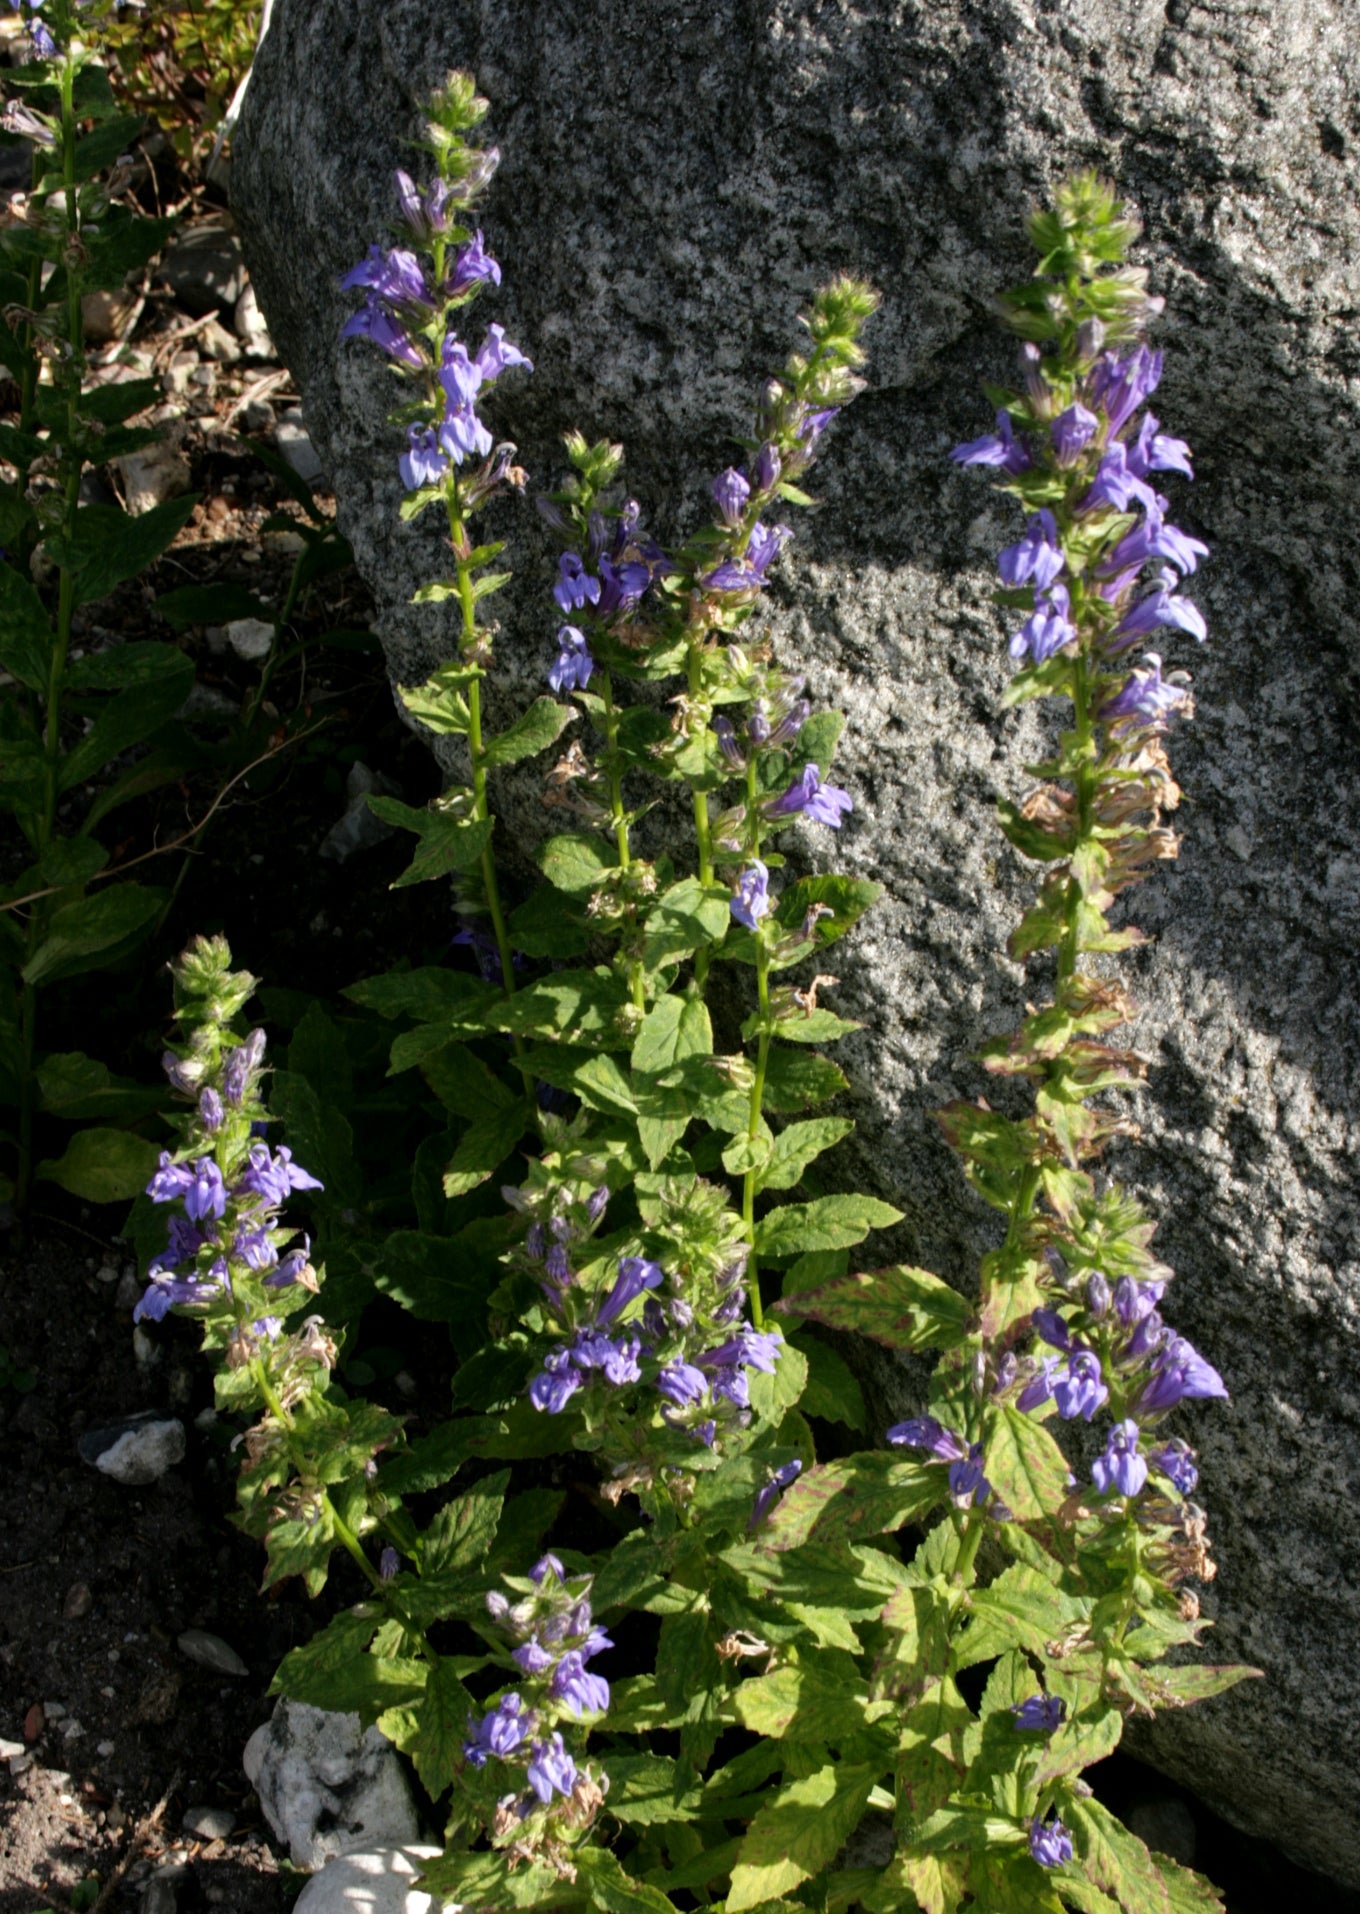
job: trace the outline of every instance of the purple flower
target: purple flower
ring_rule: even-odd
[[[1149,413],[1142,420],[1136,437],[1127,450],[1128,469],[1141,479],[1151,471],[1174,470],[1193,480],[1190,447],[1186,441],[1159,434],[1157,418]]]
[[[1115,1425],[1110,1432],[1104,1452],[1091,1463],[1092,1480],[1101,1493],[1117,1492],[1128,1497],[1136,1496],[1147,1482],[1148,1464],[1138,1452],[1140,1431],[1136,1420],[1126,1419]]]
[[[559,579],[553,590],[553,596],[562,611],[568,612],[587,603],[596,604],[600,596],[600,585],[598,579],[586,572],[581,557],[576,551],[567,550],[559,558]]]
[[[1126,533],[1109,555],[1102,570],[1104,575],[1116,579],[1117,586],[1127,574],[1135,574],[1151,558],[1164,559],[1184,576],[1196,571],[1199,559],[1208,555],[1208,546],[1165,521],[1161,503],[1147,509],[1143,522]]]
[[[961,1437],[943,1427],[935,1418],[927,1416],[909,1419],[888,1429],[886,1440],[896,1446],[908,1446],[927,1449],[936,1460],[953,1462],[965,1459],[969,1454],[968,1446]]]
[[[1023,537],[1000,552],[998,563],[1002,580],[1014,588],[1031,582],[1037,590],[1046,590],[1062,572],[1065,562],[1053,513],[1045,508],[1030,518]]]
[[[476,399],[484,382],[484,375],[479,365],[471,359],[465,346],[453,332],[445,335],[442,347],[439,378],[450,406],[471,405]]]
[[[214,1133],[221,1128],[225,1115],[224,1105],[218,1091],[210,1086],[204,1088],[200,1095],[198,1105],[200,1119],[209,1133]]]
[[[1065,467],[1073,464],[1098,431],[1100,422],[1095,415],[1079,403],[1074,403],[1052,421],[1050,430],[1059,465]]]
[[[435,235],[447,232],[450,222],[447,211],[448,185],[437,179],[423,195],[410,175],[399,168],[395,174],[395,184],[403,219],[414,237],[421,243],[426,243]]]
[[[1066,1702],[1061,1698],[1037,1693],[1021,1704],[1011,1705],[1017,1731],[1053,1733],[1062,1725],[1066,1712]]]
[[[1076,628],[1069,620],[1070,598],[1065,586],[1056,582],[1037,602],[1033,614],[1009,641],[1009,655],[1018,661],[1028,651],[1035,664],[1041,664],[1077,637]]]
[[[176,1201],[185,1195],[192,1182],[192,1174],[187,1166],[174,1164],[168,1152],[160,1152],[158,1169],[146,1187],[145,1193],[158,1203]]]
[[[193,1222],[201,1222],[210,1217],[216,1219],[221,1217],[225,1211],[227,1193],[220,1170],[211,1158],[203,1157],[194,1162],[183,1192],[183,1197],[186,1214]]]
[[[755,1495],[747,1530],[754,1530],[762,1524],[779,1496],[797,1479],[802,1469],[802,1461],[795,1459],[773,1471],[769,1481]]]
[[[1070,1351],[1073,1345],[1069,1329],[1064,1319],[1054,1310],[1044,1307],[1034,1311],[1030,1322],[1034,1330],[1048,1345],[1063,1351]]]
[[[601,556],[598,562],[600,589],[598,608],[602,616],[631,608],[644,594],[652,580],[652,569],[643,562],[634,560],[618,563],[606,556]]]
[[[1091,511],[1102,507],[1120,512],[1126,511],[1131,499],[1135,499],[1146,509],[1156,508],[1157,495],[1143,480],[1142,476],[1130,469],[1127,449],[1121,441],[1114,441],[1103,455],[1094,483],[1080,502],[1080,511]]]
[[[574,1760],[565,1748],[560,1732],[554,1732],[548,1742],[534,1742],[527,1770],[527,1778],[540,1803],[546,1806],[551,1800],[555,1789],[564,1796],[569,1796],[576,1785],[577,1772]]]
[[[708,1367],[722,1367],[741,1364],[772,1374],[776,1369],[783,1343],[779,1336],[754,1329],[751,1325],[742,1324],[736,1333],[720,1345],[707,1351],[698,1358],[699,1362]]]
[[[817,765],[809,763],[784,793],[763,806],[766,817],[771,819],[805,813],[810,819],[838,830],[843,817],[853,810],[853,800],[844,789],[823,783]]]
[[[424,363],[422,355],[405,331],[391,315],[374,294],[370,293],[364,306],[349,319],[341,329],[340,338],[361,337],[370,339],[392,358],[414,369],[420,369]]]
[[[272,1159],[267,1144],[257,1141],[249,1149],[249,1166],[238,1183],[236,1193],[248,1192],[260,1195],[272,1206],[282,1206],[292,1190],[322,1189],[324,1185],[292,1161],[291,1149],[282,1145]]]
[[[746,592],[759,590],[761,583],[760,577],[749,564],[729,558],[701,577],[700,583],[708,590],[719,592]]]
[[[1069,1358],[1067,1374],[1054,1380],[1053,1397],[1060,1416],[1066,1420],[1081,1418],[1090,1423],[1096,1411],[1108,1400],[1109,1390],[1102,1380],[1100,1359],[1091,1351],[1078,1351]]]
[[[233,1108],[240,1107],[250,1079],[262,1061],[266,1046],[265,1033],[257,1028],[250,1033],[245,1042],[232,1049],[225,1062],[222,1074],[222,1094],[227,1105]]]
[[[232,1243],[232,1253],[255,1271],[271,1270],[279,1260],[267,1226],[248,1228],[243,1225],[235,1231]]]
[[[393,305],[431,308],[433,299],[416,255],[409,251],[398,249],[385,251],[375,243],[364,260],[341,276],[339,284],[342,289],[368,288],[376,297]]]
[[[730,719],[720,714],[713,719],[713,730],[720,752],[728,766],[734,771],[741,772],[745,770],[747,761],[736,740],[736,734]]]
[[[1146,1319],[1155,1309],[1166,1289],[1165,1281],[1157,1280],[1140,1285],[1127,1275],[1119,1279],[1114,1288],[1113,1299],[1115,1312],[1122,1326],[1130,1328]]]
[[[280,1260],[276,1269],[264,1279],[265,1286],[278,1288],[285,1287],[299,1280],[310,1261],[310,1237],[304,1236],[303,1246],[290,1251]]]
[[[557,633],[558,652],[547,674],[547,682],[554,691],[560,695],[570,690],[587,688],[595,664],[585,635],[579,628],[565,623]]]
[[[449,298],[456,298],[473,286],[483,282],[499,285],[502,277],[499,263],[484,251],[482,231],[478,230],[471,241],[458,250],[451,272],[446,279],[445,292]]]
[[[739,874],[735,893],[731,903],[731,912],[733,919],[751,931],[755,931],[760,920],[769,913],[771,906],[768,890],[768,869],[760,859],[753,859]]]
[[[763,577],[769,566],[792,537],[791,529],[783,524],[771,526],[758,522],[751,531],[747,547],[747,561],[752,569],[758,576]]]
[[[551,1414],[561,1413],[570,1399],[582,1386],[582,1375],[572,1362],[565,1346],[551,1352],[545,1357],[543,1370],[529,1383],[529,1399],[537,1410]]]
[[[1194,1460],[1194,1453],[1182,1439],[1174,1438],[1159,1449],[1150,1452],[1149,1460],[1153,1466],[1170,1479],[1177,1491],[1185,1495],[1192,1493],[1197,1486],[1198,1472]]]
[[[1112,1299],[1112,1293],[1108,1281],[1100,1271],[1093,1271],[1088,1279],[1086,1287],[1086,1302],[1089,1313],[1098,1321],[1104,1318],[1110,1310]]]
[[[510,1693],[503,1696],[495,1709],[487,1713],[478,1724],[469,1719],[470,1737],[465,1741],[463,1751],[466,1758],[474,1767],[483,1768],[488,1757],[493,1754],[503,1758],[514,1752],[526,1740],[533,1718],[524,1711],[523,1701],[517,1693]]]
[[[438,430],[438,446],[459,466],[468,458],[486,458],[493,449],[492,436],[470,403],[456,404],[450,401]]]
[[[607,1382],[615,1386],[639,1380],[640,1372],[637,1359],[642,1346],[636,1338],[629,1337],[615,1343],[594,1329],[586,1328],[578,1331],[569,1353],[573,1363],[582,1371],[599,1369]]]
[[[519,348],[506,339],[504,329],[501,325],[494,323],[489,326],[484,341],[477,354],[475,362],[483,380],[489,383],[497,378],[504,370],[521,366],[529,371],[533,370],[532,362]]]
[[[1117,433],[1132,415],[1151,395],[1160,381],[1164,355],[1139,345],[1127,358],[1122,360],[1112,353],[1104,356],[1096,368],[1090,387],[1092,399],[1105,413],[1111,433]]]
[[[536,1678],[554,1665],[554,1658],[537,1640],[531,1638],[512,1652],[512,1659],[525,1675]]]
[[[441,483],[449,463],[440,450],[434,428],[413,423],[408,429],[408,450],[398,461],[400,475],[407,490],[413,491],[423,486]]]
[[[388,1544],[381,1552],[379,1562],[379,1576],[385,1582],[391,1582],[399,1572],[400,1559],[396,1548]]]
[[[702,1400],[707,1394],[708,1380],[703,1371],[693,1365],[680,1361],[663,1366],[656,1377],[656,1386],[659,1392],[678,1408],[686,1408]]]
[[[951,456],[954,461],[966,466],[983,466],[998,467],[1013,475],[1025,470],[1032,464],[1028,451],[1022,442],[1015,439],[1011,418],[1006,410],[998,410],[995,416],[995,432],[953,448]]]
[[[1032,1821],[1029,1836],[1029,1847],[1033,1859],[1046,1869],[1064,1865],[1072,1860],[1074,1850],[1070,1834],[1055,1811],[1050,1821],[1044,1822],[1036,1815]]]
[[[754,463],[753,472],[753,484],[756,492],[763,495],[772,492],[778,484],[782,473],[782,462],[777,446],[768,441],[761,446]]]
[[[1135,1412],[1144,1417],[1163,1413],[1185,1399],[1228,1398],[1228,1392],[1221,1376],[1184,1338],[1176,1337],[1164,1344],[1157,1353],[1151,1377],[1134,1406]]]
[[[951,1463],[948,1472],[948,1481],[951,1497],[956,1507],[963,1509],[984,1503],[991,1494],[991,1486],[983,1471],[981,1443],[970,1446],[967,1456]]]
[[[724,524],[730,528],[739,524],[750,496],[751,487],[745,475],[736,469],[729,467],[712,482],[712,495]]]
[[[218,1280],[199,1281],[193,1278],[184,1279],[156,1273],[153,1266],[150,1282],[133,1311],[134,1324],[144,1320],[160,1322],[174,1305],[192,1305],[210,1301],[222,1287]]]
[[[1029,1413],[1052,1398],[1054,1389],[1053,1377],[1061,1358],[1053,1356],[1040,1358],[1037,1372],[1021,1391],[1016,1400],[1016,1407],[1023,1413]]]
[[[632,1256],[620,1259],[618,1276],[609,1294],[596,1313],[596,1326],[601,1329],[607,1328],[642,1292],[658,1287],[664,1280],[664,1273],[659,1265],[640,1257]]]
[[[1184,685],[1162,679],[1160,654],[1148,652],[1145,657],[1146,668],[1134,668],[1124,686],[1100,707],[1097,714],[1101,719],[1132,728],[1141,727],[1157,731],[1165,731],[1170,714],[1179,713],[1188,716],[1193,714],[1193,699]]]
[[[578,1717],[585,1712],[606,1712],[609,1706],[610,1688],[607,1679],[586,1670],[581,1652],[570,1649],[560,1660],[549,1684],[549,1695],[567,1706]]]
[[[1171,626],[1186,631],[1202,643],[1207,637],[1207,626],[1202,614],[1192,602],[1173,594],[1170,581],[1179,582],[1178,574],[1168,571],[1155,591],[1143,597],[1127,611],[1106,642],[1111,651],[1123,650],[1140,638],[1162,627]]]
[[[560,1559],[550,1551],[544,1554],[530,1571],[530,1579],[540,1587],[550,1574],[559,1583],[564,1583],[566,1579],[566,1570]]]

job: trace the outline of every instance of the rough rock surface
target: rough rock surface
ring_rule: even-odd
[[[816,486],[826,502],[771,595],[777,641],[850,716],[842,769],[860,807],[836,852],[887,881],[889,896],[842,962],[837,1007],[869,1025],[842,1053],[855,1079],[859,1174],[910,1212],[899,1247],[962,1281],[991,1229],[926,1117],[946,1097],[982,1088],[970,1050],[1020,1009],[1023,979],[1001,953],[1024,877],[990,821],[992,799],[1020,787],[1029,718],[997,716],[1006,666],[988,566],[1014,522],[977,477],[951,468],[947,447],[989,423],[978,382],[1009,373],[986,297],[1029,269],[1021,219],[1049,183],[1074,164],[1100,164],[1138,201],[1149,226],[1144,256],[1168,302],[1161,416],[1196,447],[1199,478],[1176,516],[1215,545],[1198,591],[1213,637],[1194,664],[1200,720],[1173,747],[1188,803],[1184,857],[1136,896],[1136,918],[1160,937],[1134,979],[1145,1007],[1136,1037],[1161,1063],[1123,1167],[1163,1219],[1159,1243],[1181,1272],[1170,1313],[1228,1375],[1234,1405],[1185,1420],[1200,1445],[1219,1561],[1215,1657],[1253,1660],[1270,1678],[1160,1724],[1144,1747],[1232,1816],[1339,1878],[1360,1883],[1353,1749],[1360,1727],[1352,1648],[1360,1624],[1357,1124],[1356,942],[1360,913],[1355,724],[1360,368],[1353,295],[1360,238],[1360,52],[1350,0],[855,0],[590,1],[556,10],[517,0],[279,0],[236,142],[238,210],[264,312],[305,393],[307,424],[337,488],[341,521],[381,602],[390,662],[408,683],[443,655],[437,616],[404,605],[437,556],[423,531],[400,526],[390,379],[372,347],[334,342],[350,303],[333,280],[383,230],[420,95],[450,64],[475,68],[505,157],[485,218],[506,282],[492,307],[538,368],[499,391],[493,423],[542,482],[560,469],[555,437],[569,424],[629,442],[631,485],[663,532],[686,525],[746,420],[760,374],[783,360],[799,300],[837,267],[867,273],[886,296],[871,333],[873,387],[839,425]],[[537,681],[552,649],[543,552],[527,513],[506,520],[534,589],[504,600],[500,669],[507,697]],[[517,840],[542,826],[514,788],[502,798]]]
[[[334,1713],[282,1698],[269,1722],[257,1729],[244,1749],[243,1764],[274,1834],[287,1845],[295,1867],[317,1869],[351,1851],[406,1844],[418,1839],[417,1817],[402,1767],[392,1746],[375,1726],[363,1731],[357,1714]]]

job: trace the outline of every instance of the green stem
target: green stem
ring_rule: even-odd
[[[970,1587],[973,1577],[976,1558],[985,1528],[985,1517],[980,1516],[977,1511],[970,1511],[963,1530],[960,1550],[951,1579],[958,1587]]]
[[[1086,843],[1092,828],[1096,781],[1096,770],[1092,754],[1093,730],[1090,678],[1086,656],[1079,651],[1072,664],[1070,690],[1074,711],[1074,732],[1078,749],[1078,765],[1074,780],[1078,812],[1078,848]],[[1081,894],[1076,878],[1069,876],[1066,903],[1068,922],[1058,956],[1057,992],[1076,975],[1079,958],[1077,917]]]
[[[606,742],[606,770],[611,812],[620,872],[627,873],[631,862],[629,826],[622,793],[622,765],[618,742],[618,712],[612,696],[612,682],[608,670],[600,673],[600,690],[605,709],[603,722]],[[628,977],[631,999],[637,1009],[646,1010],[645,974],[640,956],[633,954],[628,961]],[[636,908],[631,908],[630,913],[635,922],[629,928],[635,931]]]
[[[761,1020],[755,1074],[750,1093],[750,1108],[747,1135],[753,1145],[760,1135],[763,1100],[771,1039],[769,981],[769,955],[763,938],[758,930],[756,942],[756,962],[759,1012]],[[756,1171],[748,1168],[743,1179],[743,1220],[751,1249],[748,1267],[748,1287],[754,1325],[758,1330],[763,1324],[758,1265],[755,1249],[754,1201],[756,1192]]]

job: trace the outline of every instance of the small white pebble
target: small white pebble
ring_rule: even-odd
[[[97,1752],[99,1756],[107,1758],[113,1755],[115,1751],[116,1743],[106,1740],[97,1744]]]

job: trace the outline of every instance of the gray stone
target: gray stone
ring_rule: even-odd
[[[332,1858],[305,1886],[294,1905],[294,1914],[430,1914],[436,1905],[431,1896],[411,1886],[423,1863],[441,1856],[442,1848],[416,1844],[398,1847],[380,1847]],[[451,1914],[458,1912],[450,1903]]]
[[[275,360],[277,354],[253,287],[247,284],[234,310],[233,323],[236,332],[243,342],[247,358],[255,360]]]
[[[268,1823],[297,1867],[317,1869],[336,1856],[358,1850],[407,1845],[418,1837],[418,1823],[409,1787],[394,1748],[375,1726],[362,1731],[358,1715],[333,1713],[282,1698],[269,1722],[257,1729],[246,1745],[242,1761]]]
[[[80,1437],[78,1447],[81,1458],[127,1486],[146,1486],[156,1481],[169,1469],[183,1460],[186,1452],[186,1433],[182,1422],[151,1411],[131,1416],[118,1423],[87,1431]]]
[[[1001,714],[1006,628],[990,602],[995,550],[1019,529],[1013,512],[947,451],[991,423],[979,382],[1009,378],[1014,358],[987,311],[989,296],[1031,269],[1023,216],[1063,171],[1095,161],[1133,195],[1148,223],[1141,254],[1167,304],[1161,417],[1196,448],[1195,487],[1173,481],[1177,517],[1215,546],[1194,594],[1211,620],[1211,643],[1166,647],[1194,669],[1200,720],[1172,745],[1187,804],[1185,855],[1141,891],[1132,914],[1158,941],[1126,966],[1143,1008],[1134,1039],[1160,1063],[1118,1166],[1162,1218],[1158,1245],[1181,1272],[1169,1313],[1227,1375],[1233,1406],[1187,1412],[1180,1426],[1199,1447],[1221,1574],[1208,1593],[1215,1659],[1254,1661],[1269,1678],[1139,1731],[1138,1748],[1244,1826],[1282,1840],[1315,1868],[1360,1883],[1352,1750],[1360,1730],[1352,1647],[1360,1630],[1359,1125],[1357,1121],[1360,786],[1352,702],[1360,654],[1360,368],[1353,317],[1360,234],[1360,49],[1348,0],[1020,6],[1005,0],[858,0],[858,5],[612,0],[549,11],[519,0],[278,0],[237,135],[235,197],[263,309],[295,375],[397,678],[411,683],[449,655],[444,614],[406,601],[441,566],[437,528],[400,525],[393,379],[376,349],[336,337],[354,302],[334,282],[392,222],[391,176],[416,128],[418,98],[452,64],[476,70],[504,158],[483,222],[506,279],[484,306],[536,360],[487,409],[542,487],[562,470],[558,435],[569,426],[627,441],[629,483],[663,536],[693,524],[808,291],[840,268],[866,273],[885,295],[869,334],[871,387],[839,424],[814,483],[826,509],[803,519],[764,616],[780,654],[809,671],[812,694],[849,711],[840,771],[858,810],[834,846],[809,834],[799,854],[884,878],[887,897],[839,958],[834,1007],[867,1027],[840,1047],[860,1131],[837,1166],[909,1213],[887,1250],[967,1282],[994,1229],[928,1119],[939,1103],[987,1088],[970,1054],[1020,1013],[1027,988],[1004,943],[1032,881],[995,831],[994,799],[1019,793],[1040,733],[1033,712]],[[487,531],[510,536],[523,583],[500,597],[493,725],[539,688],[551,645],[548,552],[528,510],[503,509]],[[545,833],[534,771],[496,786],[507,858]],[[879,1421],[917,1405],[900,1380]]]
[[[1124,1817],[1127,1826],[1153,1850],[1166,1855],[1186,1866],[1194,1865],[1197,1840],[1197,1832],[1193,1814],[1184,1800],[1175,1795],[1157,1795],[1135,1802]]]
[[[245,618],[232,621],[223,628],[225,642],[243,661],[256,662],[267,657],[273,645],[275,634],[274,626],[269,622],[254,618]]]
[[[213,312],[232,313],[247,284],[240,240],[228,219],[212,212],[181,227],[162,258],[160,272],[171,288],[178,306],[195,318]]]
[[[126,508],[134,517],[149,512],[158,505],[187,491],[192,480],[189,462],[173,439],[166,438],[112,461],[120,477]]]
[[[236,1815],[231,1811],[224,1808],[205,1805],[192,1807],[186,1811],[181,1824],[184,1831],[205,1840],[226,1840],[236,1827]]]
[[[361,762],[356,762],[350,769],[346,781],[347,807],[342,816],[326,835],[318,848],[318,856],[340,863],[357,851],[374,846],[392,835],[394,827],[380,819],[367,803],[368,795],[380,793],[399,795],[396,787]]]
[[[278,422],[275,434],[278,449],[296,473],[308,484],[313,484],[323,476],[324,465],[315,448],[306,426],[300,409],[293,408],[283,413]]]
[[[236,1650],[218,1635],[198,1628],[183,1631],[177,1638],[177,1645],[186,1659],[220,1674],[236,1678],[249,1676],[249,1668]]]

